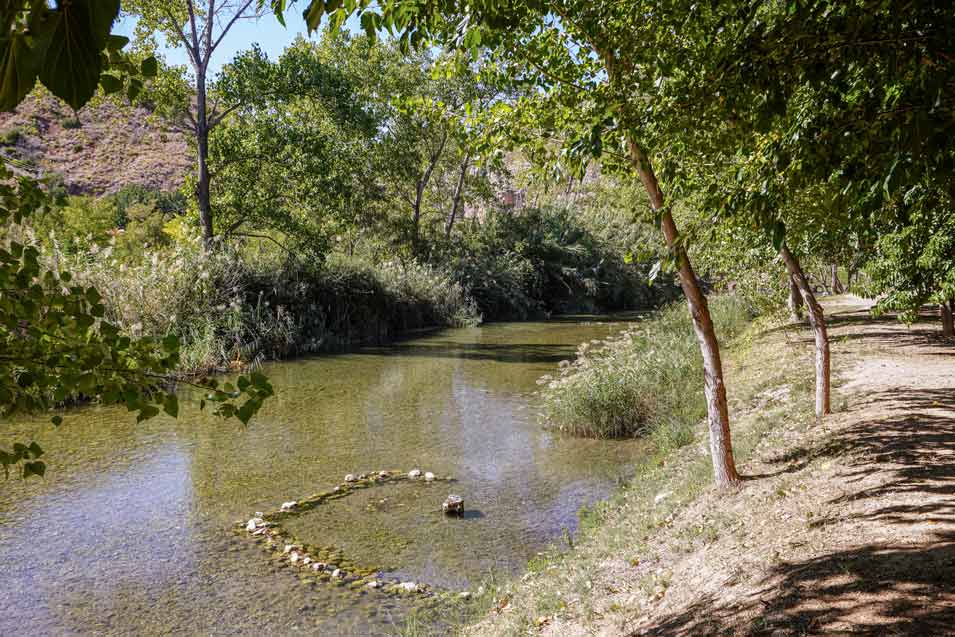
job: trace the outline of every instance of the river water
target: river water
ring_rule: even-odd
[[[578,343],[618,332],[625,325],[613,319],[579,317],[542,322],[501,324],[446,331],[392,345],[265,366],[277,393],[249,427],[185,410],[178,421],[162,417],[137,426],[124,409],[93,407],[69,412],[58,431],[37,423],[4,424],[0,445],[34,436],[46,448],[47,476],[42,479],[0,481],[0,634],[255,634],[388,635],[396,632],[410,603],[372,591],[359,592],[323,583],[303,584],[291,568],[281,567],[246,536],[232,532],[235,522],[340,483],[346,473],[417,468],[456,478],[456,484],[375,487],[298,517],[288,524],[300,540],[338,546],[356,562],[380,567],[388,576],[457,591],[473,589],[489,574],[513,576],[539,551],[575,531],[578,509],[610,494],[640,456],[640,443],[567,439],[543,431],[536,419],[536,380],[573,356]],[[449,491],[463,495],[468,512],[464,518],[444,518],[438,508]]]

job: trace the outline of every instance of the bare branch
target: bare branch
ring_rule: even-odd
[[[243,6],[239,8],[228,23],[224,27],[216,40],[211,44],[208,52],[210,55],[218,47],[222,40],[238,19],[243,16],[250,6],[253,0],[246,0]]]

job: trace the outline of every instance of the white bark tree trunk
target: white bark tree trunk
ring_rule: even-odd
[[[798,261],[785,244],[779,250],[791,278],[795,281],[804,298],[808,311],[810,324],[814,332],[815,347],[816,353],[815,357],[816,379],[815,412],[817,419],[821,419],[824,415],[831,413],[830,358],[830,347],[823,309],[818,302],[806,277]]]
[[[632,163],[648,194],[653,211],[661,214],[661,228],[667,244],[678,260],[680,284],[686,298],[703,359],[704,375],[708,417],[711,456],[716,486],[723,488],[736,487],[742,482],[736,468],[732,446],[725,386],[719,347],[706,297],[700,286],[688,256],[678,239],[678,231],[671,213],[665,206],[663,194],[648,157],[636,142],[628,138],[628,144]]]

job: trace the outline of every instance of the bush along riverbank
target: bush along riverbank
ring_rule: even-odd
[[[517,242],[517,231],[490,223],[467,232],[474,249],[453,257],[438,250],[425,258],[384,259],[359,250],[357,257],[334,252],[312,260],[249,243],[219,244],[205,251],[199,239],[176,224],[153,233],[115,233],[98,238],[74,234],[61,242],[53,230],[42,236],[32,227],[18,231],[19,241],[38,246],[49,270],[70,272],[78,284],[95,287],[101,293],[107,318],[131,336],[177,336],[182,344],[181,371],[186,374],[233,370],[264,361],[339,349],[348,346],[386,343],[403,334],[423,328],[462,327],[489,320],[528,319],[571,310],[600,311],[652,307],[672,291],[672,286],[648,287],[643,265],[629,264],[594,242],[583,249],[576,243],[566,250],[554,249],[550,235]],[[538,222],[547,215],[529,214],[518,225]]]
[[[703,390],[702,357],[685,303],[675,302],[609,340],[585,342],[578,349],[576,360],[562,363],[556,375],[542,377],[542,416],[546,426],[569,435],[598,438],[647,437],[662,451],[673,449],[691,442],[696,424],[707,414]],[[725,295],[711,298],[710,307],[717,334],[726,342],[742,332],[753,317],[753,311],[739,298]]]

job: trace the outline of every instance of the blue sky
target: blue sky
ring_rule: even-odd
[[[285,14],[286,27],[282,26],[271,13],[256,21],[239,21],[229,32],[214,54],[210,64],[210,69],[214,75],[239,52],[248,49],[254,43],[258,43],[271,59],[275,60],[278,56],[299,34],[306,35],[307,29],[301,11],[294,8]],[[161,51],[169,64],[189,66],[187,54],[184,49],[161,46]],[[129,19],[122,19],[113,32],[130,36],[134,22]],[[355,19],[350,19],[345,26],[349,26]]]

